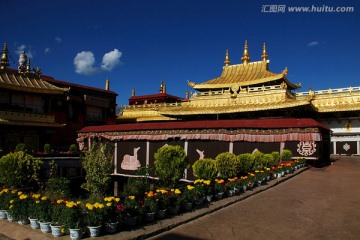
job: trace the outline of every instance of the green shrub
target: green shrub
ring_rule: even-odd
[[[193,171],[195,176],[198,178],[207,180],[211,180],[217,176],[218,171],[216,167],[216,161],[212,159],[208,158],[203,158],[205,159],[200,159],[196,161],[195,162],[192,166]]]
[[[133,195],[138,196],[142,196],[143,198],[144,193],[150,191],[151,185],[149,178],[143,176],[148,176],[152,173],[152,168],[147,165],[146,167],[141,167],[136,170],[135,176],[138,176],[136,177],[129,177],[127,182],[124,186],[124,195],[129,196]]]
[[[254,164],[252,170],[258,170],[263,169],[264,165],[265,166],[263,158],[264,155],[265,154],[259,151],[256,151],[253,153],[252,154],[254,158]]]
[[[47,144],[44,145],[44,150],[43,148],[44,153],[48,153],[47,154],[52,152],[53,149],[52,149],[51,145],[47,143]]]
[[[114,151],[113,145],[109,141],[104,143],[93,143],[91,147],[90,151],[86,152],[85,156],[82,160],[82,165],[86,173],[85,179],[85,183],[82,184],[81,187],[89,192],[95,197],[104,197],[108,189],[111,178],[110,174],[114,171],[113,155]]]
[[[272,154],[265,154],[264,153],[263,158],[264,167],[268,167],[272,165],[274,165],[274,159]]]
[[[45,195],[50,197],[50,198],[54,200],[64,198],[69,198],[71,197],[70,188],[70,180],[66,178],[62,177],[53,177],[55,178],[51,178],[46,182],[45,189]]]
[[[247,174],[247,173],[253,169],[254,161],[254,156],[250,153],[245,153],[237,156],[237,159],[239,163],[239,170],[238,170],[241,175]]]
[[[274,151],[270,154],[273,156],[274,161],[273,165],[279,164],[280,162],[280,153],[278,151]]]
[[[77,152],[78,152],[78,148],[77,144],[71,144],[69,147],[69,151],[74,153]]]
[[[178,183],[179,180],[183,177],[184,171],[188,166],[188,159],[184,149],[179,146],[165,145],[157,150],[157,151],[154,155],[155,172],[159,179],[160,184],[167,187],[175,187]]]
[[[223,152],[225,153],[220,153],[220,154],[216,156],[216,167],[219,172],[220,177],[225,178],[233,177],[237,175],[238,169],[237,171],[237,166],[236,155],[232,153],[228,152]]]
[[[15,152],[21,152],[19,151],[26,152],[28,151],[28,148],[26,144],[24,143],[21,143],[17,144],[15,148]]]
[[[39,178],[38,174],[40,169],[43,162],[39,159],[34,157],[33,156],[22,151],[11,153],[3,156],[0,160],[0,182],[4,184],[5,186],[9,187],[20,188],[31,187],[38,183]]]
[[[282,152],[281,156],[281,160],[284,161],[286,161],[291,160],[293,155],[291,151],[287,149],[284,149]]]

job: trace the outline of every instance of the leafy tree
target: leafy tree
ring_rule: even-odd
[[[28,148],[26,144],[24,143],[20,143],[18,144],[17,144],[15,148],[15,152],[21,152],[19,151],[27,152],[28,150]]]
[[[49,178],[46,183],[45,188],[45,195],[50,197],[50,198],[54,200],[56,199],[67,198],[71,197],[70,184],[70,180],[66,178],[58,176],[57,173],[57,167],[53,159],[50,163],[50,174]]]
[[[212,159],[208,158],[204,158],[196,161],[195,162],[192,166],[193,171],[195,176],[201,179],[210,180],[211,180],[217,176],[218,171],[216,165],[216,161]]]
[[[293,154],[292,154],[291,150],[285,149],[282,151],[281,158],[282,161],[287,161],[292,159]]]
[[[253,153],[252,154],[254,158],[254,164],[252,170],[259,170],[263,168],[265,166],[263,158],[264,155],[265,154],[259,151],[256,151]]]
[[[228,152],[223,152],[225,153],[220,153],[220,154],[216,156],[215,161],[216,159],[216,167],[219,172],[220,176],[224,178],[233,177],[237,175],[238,169],[237,171],[237,166],[236,155],[232,153]]]
[[[157,151],[154,155],[155,172],[159,179],[160,183],[164,186],[171,187],[175,187],[180,179],[182,178],[185,170],[188,166],[188,159],[186,154],[183,148],[179,146],[165,145],[157,150]]]
[[[82,160],[82,164],[84,169],[86,173],[85,180],[86,182],[81,185],[81,187],[89,192],[94,197],[104,197],[108,188],[111,178],[110,174],[113,173],[114,169],[113,157],[114,149],[113,145],[109,142],[102,143],[93,143],[89,152],[87,152]]]
[[[0,160],[0,182],[9,187],[22,188],[27,187],[31,187],[38,184],[39,177],[39,173],[41,166],[44,163],[38,158],[36,158],[29,154],[23,151],[17,151],[19,152],[10,153],[3,156]]]
[[[274,165],[275,161],[274,162],[274,158],[272,154],[265,154],[264,153],[263,158],[264,167],[268,167],[272,165]]]
[[[270,154],[273,156],[274,162],[273,164],[279,164],[280,160],[280,153],[278,151],[274,151]]]
[[[237,160],[239,161],[239,168],[238,172],[242,175],[246,174],[253,169],[254,161],[254,156],[250,153],[245,153],[237,156]]]

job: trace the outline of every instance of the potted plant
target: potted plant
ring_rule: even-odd
[[[219,200],[220,199],[222,198],[224,193],[226,190],[225,182],[224,179],[215,179],[214,182],[214,186],[215,198]]]
[[[180,208],[182,199],[181,200],[181,196],[182,192],[178,189],[170,189],[172,190],[168,191],[169,205],[169,213],[173,214],[177,214]]]
[[[76,201],[67,201],[66,200],[65,205],[62,209],[60,217],[60,222],[62,223],[63,227],[69,231],[71,239],[80,239],[82,235],[83,229],[85,225],[84,220],[84,215],[83,206],[81,202],[80,201],[74,202]]]
[[[181,196],[182,200],[181,200],[183,208],[188,211],[191,210],[192,207],[194,202],[196,201],[194,189],[195,187],[192,185],[187,185],[183,190]]]
[[[11,192],[8,188],[5,188],[0,191],[0,219],[5,219],[6,217],[6,212],[9,208],[10,204],[10,200],[13,198],[13,194]]]
[[[120,217],[120,198],[112,196],[110,197],[106,197],[104,198],[105,204],[105,209],[106,213],[105,218],[105,223],[104,221],[106,231],[109,233],[115,233],[117,230],[118,225]]]
[[[169,206],[170,202],[168,195],[168,191],[164,189],[157,189],[156,192],[157,195],[156,196],[158,204],[158,210],[156,215],[159,219],[163,219],[165,216],[167,210]]]
[[[19,225],[20,224],[26,224],[28,221],[30,205],[31,205],[31,198],[29,198],[29,195],[20,191],[17,193],[17,197],[15,197],[11,200],[10,201],[9,212],[13,217],[14,219],[18,220]]]
[[[153,191],[151,191],[145,193],[144,202],[143,208],[146,220],[149,221],[149,222],[154,220],[154,217],[158,209],[158,204],[156,196]]]
[[[99,236],[100,234],[101,227],[105,220],[106,212],[105,206],[103,203],[95,202],[94,204],[92,203],[86,203],[85,214],[85,222],[89,230],[91,238],[92,237]]]

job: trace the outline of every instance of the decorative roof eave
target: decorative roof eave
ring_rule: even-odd
[[[199,114],[197,115],[210,114],[224,114],[233,113],[248,112],[252,112],[268,110],[272,110],[302,106],[310,105],[309,101],[301,101],[295,100],[293,101],[281,102],[274,104],[275,103],[257,104],[241,105],[225,107],[224,106],[206,107],[193,107],[189,106],[185,107],[180,106],[169,110],[169,108],[160,108],[158,113],[168,116],[177,116],[194,115]]]
[[[229,88],[233,86],[236,84],[241,87],[246,86],[254,85],[264,83],[266,83],[270,81],[282,80],[286,82],[286,83],[290,88],[291,89],[296,89],[300,87],[300,85],[291,83],[283,74],[278,74],[276,75],[264,78],[254,80],[250,81],[233,83],[219,84],[205,84],[207,83],[201,84],[197,84],[193,85],[193,89],[197,90],[208,89],[218,89]],[[210,81],[222,78],[224,77],[220,77],[210,80]]]
[[[177,120],[176,118],[166,117],[168,116],[159,115],[161,116],[157,116],[141,117],[142,116],[136,117],[119,117],[117,118],[117,122],[126,122],[130,120],[137,122],[141,122],[158,121],[172,121]]]
[[[33,93],[48,94],[61,95],[69,91],[69,88],[63,88],[51,89],[41,88],[37,88],[22,86],[11,85],[5,84],[1,84],[0,82],[0,88],[6,89],[19,91]]]
[[[229,131],[225,129],[213,129],[209,131],[199,130],[194,130],[185,132],[182,130],[147,131],[123,132],[95,132],[79,133],[78,135],[77,142],[83,143],[86,138],[104,138],[113,141],[126,140],[143,140],[158,141],[178,138],[182,140],[186,139],[189,140],[201,140],[224,141],[237,142],[235,141],[262,142],[273,142],[296,141],[322,141],[322,136],[318,128],[299,128],[293,129],[289,129],[269,129],[265,130],[253,129],[238,129]]]
[[[25,126],[42,127],[49,127],[60,128],[65,126],[67,124],[62,124],[54,122],[35,122],[21,121],[17,121],[5,119],[0,118],[0,125],[4,125],[19,126]]]

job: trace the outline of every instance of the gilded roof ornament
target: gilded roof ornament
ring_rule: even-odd
[[[264,41],[262,56],[261,56],[264,62],[265,61],[266,61],[268,57],[266,50],[266,44]]]
[[[191,82],[188,80],[187,79],[187,83],[189,87],[194,87],[196,85],[195,82]]]
[[[224,60],[225,67],[229,66],[230,64],[230,60],[228,52],[228,48],[226,51],[225,62]]]
[[[9,66],[9,62],[8,53],[7,45],[5,42],[4,45],[3,50],[0,62],[0,68],[3,69],[4,69]]]
[[[282,73],[283,77],[287,76],[288,72],[288,68],[287,67],[282,71],[281,75]]]
[[[245,65],[250,61],[250,57],[248,51],[248,46],[247,39],[245,42],[244,51],[243,55],[241,59]]]

